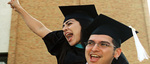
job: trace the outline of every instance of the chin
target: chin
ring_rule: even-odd
[[[70,47],[71,46],[74,46],[76,44],[72,42],[69,42]]]
[[[70,46],[73,46],[79,43],[76,41],[70,41],[72,42],[68,42]]]

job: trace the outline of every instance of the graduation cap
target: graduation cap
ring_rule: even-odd
[[[113,19],[102,14],[101,13],[98,19],[98,21],[100,21],[98,25],[100,26],[96,28],[92,33],[93,34],[103,34],[111,36],[115,41],[117,41],[116,45],[117,44],[120,48],[121,43],[122,43],[127,40],[131,37],[133,36],[132,33],[131,28],[130,28],[127,26]]]
[[[94,18],[98,16],[96,9],[94,5],[73,5],[71,6],[59,6],[59,7],[65,18],[64,22],[69,19],[74,18],[81,18],[86,19],[92,21],[93,21]]]
[[[127,40],[133,36],[134,36],[136,46],[137,50],[138,56],[139,61],[141,61],[145,59],[148,59],[149,57],[141,44],[136,34],[137,33],[139,32],[135,31],[132,27],[128,27],[128,26],[113,19],[105,15],[102,14],[101,13],[89,27],[91,30],[92,26],[98,26],[98,25],[100,26],[96,28],[92,33],[92,35],[95,34],[101,35],[99,34],[107,35],[111,37],[117,42],[114,44],[118,46],[116,47],[120,47],[122,43],[123,43]]]

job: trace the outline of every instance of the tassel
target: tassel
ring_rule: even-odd
[[[130,26],[129,26],[132,30],[133,35],[135,42],[137,52],[138,56],[137,54],[138,58],[138,59],[141,63],[144,59],[146,59],[150,58],[149,56],[143,47],[139,40],[134,28],[133,28]]]

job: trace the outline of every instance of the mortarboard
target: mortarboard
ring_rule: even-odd
[[[138,37],[137,37],[136,33],[139,33],[132,28],[133,27],[128,27],[128,26],[113,19],[105,15],[101,14],[95,19],[95,21],[87,28],[90,28],[91,30],[92,26],[98,26],[98,25],[100,26],[96,28],[92,33],[93,34],[100,34],[107,35],[113,38],[116,42],[115,45],[116,43],[117,47],[120,47],[120,45],[131,37],[134,36],[136,48],[137,48],[137,52],[139,61],[141,61],[145,59],[148,59],[149,57],[145,50],[139,41]]]
[[[120,44],[127,40],[131,37],[133,36],[132,33],[132,31],[130,27],[126,26],[126,25],[119,22],[113,19],[102,14],[100,14],[98,22],[99,21],[100,21],[98,25],[100,26],[96,28],[92,33],[93,34],[102,34],[109,35],[110,36],[118,42],[119,43],[115,43],[119,45],[120,48]]]
[[[90,21],[94,19],[94,18],[98,16],[96,9],[94,5],[74,5],[70,6],[59,6],[59,7],[65,18],[65,20],[63,21],[65,21],[71,18],[82,18],[90,20]]]

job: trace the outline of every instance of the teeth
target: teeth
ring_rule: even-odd
[[[66,33],[66,35],[64,36],[66,36],[68,40],[72,37],[72,33]]]
[[[70,37],[71,35],[72,37],[72,33],[67,33],[66,36]]]
[[[71,33],[67,33],[66,36],[68,36],[69,34],[69,36],[73,34]]]
[[[70,34],[68,33],[67,33],[66,36]]]
[[[91,57],[100,58],[100,56],[96,55],[91,55]]]

